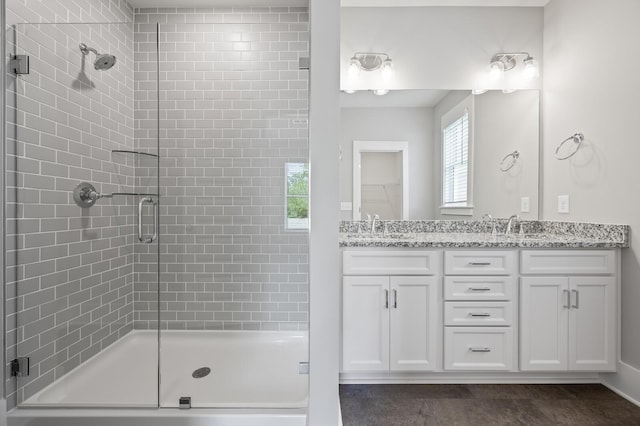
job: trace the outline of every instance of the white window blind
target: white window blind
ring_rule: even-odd
[[[469,132],[468,128],[469,114],[465,110],[464,114],[450,124],[444,129],[443,140],[443,204],[448,205],[465,205],[468,201],[468,174],[469,164],[468,160],[469,138]]]

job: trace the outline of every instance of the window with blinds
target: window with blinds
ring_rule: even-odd
[[[465,206],[468,202],[469,144],[469,115],[466,110],[462,115],[443,129],[443,190],[443,204],[446,206]]]

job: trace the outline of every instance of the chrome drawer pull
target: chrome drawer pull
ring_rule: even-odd
[[[572,295],[575,294],[575,303],[571,303],[571,308],[579,309],[579,293],[577,290],[573,289],[574,290],[571,290]]]
[[[488,313],[469,313],[468,315],[472,317],[489,317],[492,315]]]
[[[565,301],[563,303],[563,308],[570,308],[570,295],[569,290],[565,290],[567,289],[563,290],[563,297]]]
[[[395,288],[393,291],[394,297],[394,301],[393,305],[394,309],[397,309],[398,305],[397,307],[397,291]]]
[[[483,291],[481,292],[487,291],[491,291],[491,289],[487,287],[469,287],[468,290],[471,291]]]
[[[471,262],[467,263],[472,266],[487,266],[491,265],[491,262],[475,262],[471,261]]]
[[[389,290],[385,289],[385,308],[388,309],[389,307]]]
[[[486,353],[491,352],[491,349],[486,347],[477,348],[471,347],[470,346],[469,351],[476,353]]]

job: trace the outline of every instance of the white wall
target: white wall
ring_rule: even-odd
[[[640,2],[636,0],[552,0],[544,9],[543,167],[543,218],[551,220],[566,220],[631,224],[631,248],[622,251],[622,361],[638,368],[640,363],[640,311],[637,307],[640,302],[640,237],[640,200],[637,189],[640,178],[640,153],[636,125],[640,116],[640,58],[638,54]],[[575,132],[582,132],[585,136],[584,146],[572,160],[557,161],[553,155],[557,145]],[[570,215],[556,213],[557,195],[570,195]]]
[[[527,82],[514,70],[507,73],[504,83],[487,83],[487,73],[491,57],[501,51],[527,51],[542,64],[542,8],[512,7],[410,7],[388,8],[342,8],[341,33],[341,89],[350,86],[361,89],[372,88],[371,78],[375,73],[360,73],[363,82],[359,85],[352,85],[346,72],[350,57],[356,52],[381,52],[389,54],[395,66],[395,77],[389,89],[469,89],[483,86],[489,88],[501,88],[507,86],[522,88],[539,88],[539,79]]]
[[[507,94],[497,91],[491,91],[475,97],[474,142],[475,148],[473,152],[474,198],[474,214],[476,218],[488,212],[495,217],[508,217],[514,213],[525,219],[538,219],[539,113],[539,96],[537,91],[519,91]],[[514,166],[506,172],[500,171],[500,161],[515,149],[520,155]],[[529,213],[521,212],[520,197],[528,197],[530,206]]]
[[[340,292],[338,236],[339,215],[338,176],[338,143],[340,136],[340,110],[338,62],[339,33],[335,30],[340,14],[339,0],[310,0],[310,63],[309,139],[310,173],[310,254],[309,262],[310,308],[310,379],[308,417],[308,426],[339,425],[339,399],[338,395]]]
[[[431,213],[433,209],[433,187],[431,166],[433,162],[433,110],[429,108],[343,108],[341,116],[342,122],[340,142],[341,146],[340,175],[340,200],[351,202],[352,198],[353,140],[370,141],[409,141],[409,220],[432,219]],[[352,220],[352,211],[341,211],[341,220]]]

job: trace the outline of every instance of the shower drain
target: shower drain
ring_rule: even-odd
[[[205,377],[210,374],[211,370],[209,367],[204,367],[196,369],[192,374],[192,377],[197,379]]]

